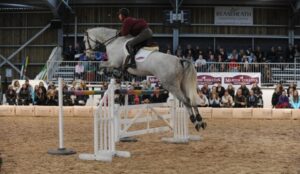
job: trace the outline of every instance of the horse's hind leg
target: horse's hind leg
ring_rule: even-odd
[[[198,108],[197,106],[193,106],[194,111],[196,116],[195,117],[195,123],[196,121],[195,127],[198,132],[201,128],[204,129],[207,127],[207,123],[203,121],[203,120],[200,113],[199,112]]]
[[[187,98],[180,89],[179,86],[177,89],[176,86],[166,86],[164,87],[170,91],[179,101],[181,101],[186,108],[188,112],[191,122],[195,125],[195,128],[198,132],[202,126],[203,130],[206,126],[206,125],[207,124],[202,122],[202,118],[199,113],[197,109],[194,109],[194,112],[193,109],[193,108],[190,103],[190,99]],[[196,117],[195,115],[196,112]],[[197,108],[196,106],[195,108]]]

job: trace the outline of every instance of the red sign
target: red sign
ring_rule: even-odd
[[[212,85],[219,82],[220,84],[222,81],[222,77],[215,77],[208,75],[198,75],[197,78],[198,85],[203,85],[207,83],[208,85]]]
[[[253,77],[246,75],[236,75],[238,76],[229,77],[225,77],[224,79],[224,83],[227,84],[232,83],[234,85],[240,85],[241,83],[245,83],[246,85],[250,85],[256,82],[257,83],[259,83],[259,78],[257,77]]]

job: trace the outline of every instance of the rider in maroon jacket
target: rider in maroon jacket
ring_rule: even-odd
[[[145,20],[141,19],[136,19],[129,16],[129,10],[125,8],[123,8],[119,10],[118,15],[119,20],[122,22],[122,27],[119,36],[123,36],[132,35],[134,38],[132,40],[128,41],[126,47],[129,53],[130,63],[129,67],[134,68],[136,68],[135,60],[134,56],[137,50],[135,50],[135,46],[144,42],[151,38],[152,38],[152,31],[148,26],[147,22]]]

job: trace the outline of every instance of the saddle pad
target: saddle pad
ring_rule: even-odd
[[[148,56],[153,52],[155,51],[153,50],[147,50],[143,48],[139,50],[135,56],[136,63],[137,62],[141,62],[145,61]]]

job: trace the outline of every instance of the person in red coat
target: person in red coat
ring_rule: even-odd
[[[129,10],[125,8],[121,8],[118,13],[118,17],[119,19],[122,23],[121,31],[119,32],[119,36],[125,36],[130,35],[134,37],[133,39],[128,42],[127,41],[126,47],[129,53],[129,57],[126,59],[130,58],[130,62],[129,67],[134,68],[136,68],[135,60],[134,56],[137,50],[135,50],[135,46],[142,43],[147,41],[148,39],[152,38],[152,31],[149,27],[147,22],[143,19],[137,19],[129,16]]]

